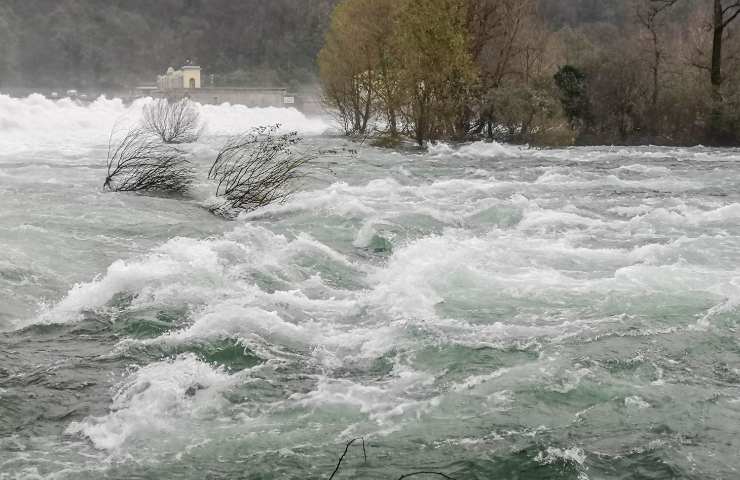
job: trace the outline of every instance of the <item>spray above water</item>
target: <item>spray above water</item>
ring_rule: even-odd
[[[19,154],[45,148],[60,150],[64,153],[77,154],[84,152],[87,147],[106,145],[110,131],[138,124],[144,110],[155,102],[152,98],[139,99],[129,105],[118,99],[99,98],[89,104],[83,104],[71,99],[52,100],[38,94],[19,99],[0,94],[0,126],[4,132],[0,139],[0,149],[2,155]],[[235,135],[256,127],[279,123],[285,131],[297,131],[304,135],[319,135],[330,127],[320,118],[309,118],[295,109],[267,108],[250,108],[239,105],[196,105],[197,110],[202,116],[208,135]]]

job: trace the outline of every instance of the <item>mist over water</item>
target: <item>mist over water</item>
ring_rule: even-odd
[[[598,479],[653,478],[737,478],[740,465],[740,346],[737,330],[740,287],[740,150],[607,147],[539,150],[496,144],[434,145],[425,153],[377,149],[324,134],[329,124],[289,109],[250,109],[229,105],[200,107],[208,126],[203,141],[185,147],[202,176],[188,199],[101,192],[110,129],[135,122],[146,99],[130,105],[102,98],[87,106],[35,96],[23,99],[0,98],[0,479],[201,478],[328,478],[349,439],[365,437],[368,459],[364,464],[361,449],[350,449],[340,478],[389,479],[414,470],[440,470],[456,478]],[[318,159],[316,172],[287,203],[265,208],[226,223],[203,208],[210,194],[204,175],[224,136],[273,122],[301,132],[309,146],[326,151],[358,150],[357,155],[328,154]]]

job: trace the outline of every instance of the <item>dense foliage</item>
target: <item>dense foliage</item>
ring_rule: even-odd
[[[336,112],[347,133],[365,135],[376,131],[413,136],[420,144],[430,140],[486,137],[545,144],[592,143],[740,144],[740,47],[737,36],[740,21],[740,0],[481,0],[344,0],[334,11],[326,43],[318,58],[326,103]]]

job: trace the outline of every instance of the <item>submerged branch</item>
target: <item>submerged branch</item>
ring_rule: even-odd
[[[360,437],[361,438],[356,438],[349,441],[346,445],[345,449],[343,453],[339,459],[337,464],[333,472],[329,478],[329,480],[333,480],[333,479],[338,472],[344,459],[347,454],[350,447],[357,441],[362,441],[362,445],[365,464],[367,462],[367,458],[365,446],[365,442],[364,438]]]
[[[440,472],[430,471],[420,471],[418,472],[414,472],[400,476],[397,480],[401,480],[415,476],[422,475],[434,475],[442,477],[449,480],[456,480],[456,479],[445,474]]]
[[[346,445],[344,451],[340,457],[334,470],[328,480],[333,480],[336,475],[339,471],[344,460],[351,446],[358,441],[362,441],[362,445],[364,458],[364,462],[367,463],[367,457],[364,436],[350,440]],[[448,480],[456,480],[455,478],[441,472],[431,471],[416,471],[399,476],[397,480],[401,480],[421,475],[435,475]]]

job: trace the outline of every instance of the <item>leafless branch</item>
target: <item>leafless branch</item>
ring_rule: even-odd
[[[333,480],[335,476],[339,471],[343,461],[352,445],[358,441],[362,441],[363,454],[365,463],[367,463],[367,457],[364,438],[361,437],[350,440],[346,445],[343,453],[339,459],[335,468],[328,480]],[[456,480],[456,479],[443,473],[434,471],[419,471],[401,475],[397,480],[401,480],[421,475],[435,475],[450,480]]]
[[[697,62],[691,61],[687,63],[689,64],[688,65],[696,68],[702,70],[711,71],[711,67],[708,65]]]
[[[434,475],[442,477],[449,480],[455,480],[454,478],[440,472],[428,471],[418,471],[420,472],[415,472],[403,475],[398,478],[398,480],[401,480],[415,476],[422,475]]]
[[[334,476],[337,474],[344,459],[347,454],[349,449],[352,445],[354,443],[361,440],[362,442],[363,453],[364,457],[364,461],[367,462],[367,456],[365,446],[365,442],[364,438],[356,438],[349,441],[346,446],[344,451],[340,458],[333,472],[329,478],[329,480],[333,480]]]
[[[144,107],[143,114],[143,129],[161,138],[164,143],[173,144],[191,143],[197,141],[202,132],[202,127],[199,113],[191,101],[187,99],[183,99],[173,102],[167,99],[158,99]]]
[[[114,147],[112,135],[109,144],[107,162],[107,173],[103,188],[112,191],[155,191],[185,193],[192,182],[193,174],[190,164],[180,151],[162,144],[155,138],[142,129],[131,129]]]
[[[733,8],[735,9],[733,13],[727,18],[723,21],[722,27],[725,28],[737,18],[740,13],[740,4],[736,4],[729,6],[726,8],[724,14],[729,13],[730,9]]]
[[[315,158],[314,154],[297,151],[296,147],[301,140],[296,133],[278,134],[279,125],[256,128],[246,134],[229,139],[220,151],[209,172],[208,178],[218,183],[216,194],[222,201],[210,209],[214,212],[231,217],[242,211],[250,211],[269,204],[282,202],[293,193],[296,181],[304,176],[304,166]]]

